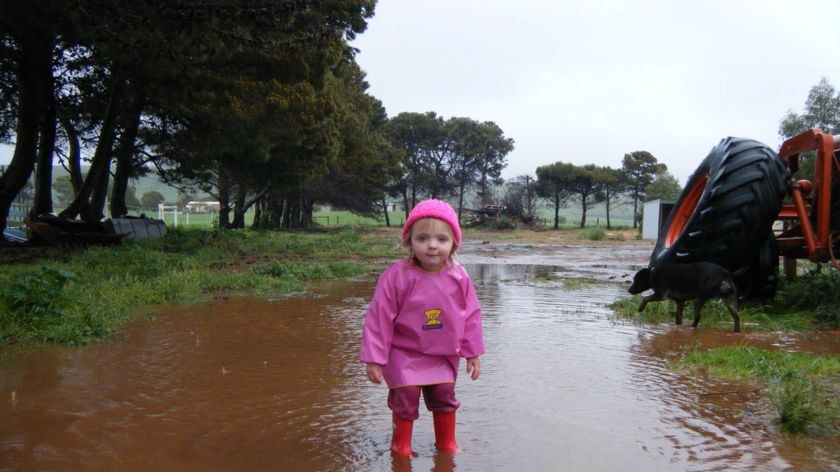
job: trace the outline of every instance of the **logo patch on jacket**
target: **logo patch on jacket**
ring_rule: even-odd
[[[442,321],[438,319],[443,311],[436,309],[424,311],[425,316],[427,317],[427,321],[423,324],[422,329],[427,330],[442,329],[443,325]]]

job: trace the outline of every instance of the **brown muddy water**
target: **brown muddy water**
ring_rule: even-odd
[[[390,415],[385,404],[386,388],[368,383],[356,355],[364,311],[374,285],[369,280],[324,284],[302,298],[266,300],[240,299],[163,309],[154,320],[135,324],[107,340],[79,348],[49,347],[8,357],[0,363],[0,471],[149,471],[214,470],[234,471],[384,471],[388,470],[457,471],[605,471],[840,470],[840,455],[836,440],[790,438],[773,429],[771,410],[755,388],[682,377],[668,368],[667,355],[685,345],[757,344],[840,354],[839,336],[807,339],[745,332],[733,335],[726,327],[645,326],[614,319],[606,305],[625,294],[626,281],[648,259],[650,245],[633,242],[614,247],[599,245],[465,245],[460,256],[473,276],[484,311],[485,340],[488,347],[479,381],[459,378],[458,438],[463,452],[454,456],[436,453],[430,414],[422,409],[414,434],[415,459],[393,459],[389,451]],[[588,279],[587,283],[563,281],[570,277]]]

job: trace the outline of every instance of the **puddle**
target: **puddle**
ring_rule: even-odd
[[[626,244],[620,250],[582,246],[511,248],[464,247],[461,258],[473,276],[483,308],[487,355],[482,358],[482,376],[477,382],[459,379],[458,439],[464,452],[453,457],[434,452],[431,415],[423,409],[415,427],[413,446],[420,456],[409,461],[390,458],[390,415],[385,404],[386,388],[368,383],[357,355],[364,310],[373,288],[372,282],[342,282],[320,286],[313,296],[290,300],[236,299],[194,306],[168,308],[152,321],[137,324],[107,340],[79,348],[49,347],[0,362],[0,470],[146,471],[151,470],[280,470],[313,471],[379,470],[498,471],[521,470],[675,471],[694,470],[839,470],[840,456],[834,441],[790,439],[768,427],[768,410],[757,394],[699,395],[730,390],[734,387],[679,376],[667,367],[667,353],[696,338],[704,345],[749,342],[817,352],[840,353],[839,337],[811,338],[658,326],[651,328],[613,319],[605,305],[624,294],[627,280],[646,261],[650,246]],[[590,280],[569,289],[561,279],[573,276]]]

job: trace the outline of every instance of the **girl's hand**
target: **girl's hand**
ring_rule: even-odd
[[[383,378],[382,373],[382,369],[380,365],[371,363],[366,364],[366,369],[367,377],[372,383],[379,384],[382,382]]]
[[[471,379],[474,381],[479,378],[480,374],[480,361],[478,357],[468,358],[466,364],[466,372],[471,375]]]

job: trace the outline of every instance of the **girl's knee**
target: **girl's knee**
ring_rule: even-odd
[[[423,387],[423,395],[426,406],[429,411],[443,413],[451,412],[456,410],[460,406],[460,402],[456,399],[455,392],[455,383],[446,383],[442,384],[437,384]]]
[[[419,416],[419,403],[421,388],[417,386],[408,386],[390,389],[388,396],[388,407],[398,416],[407,420],[416,420]]]

